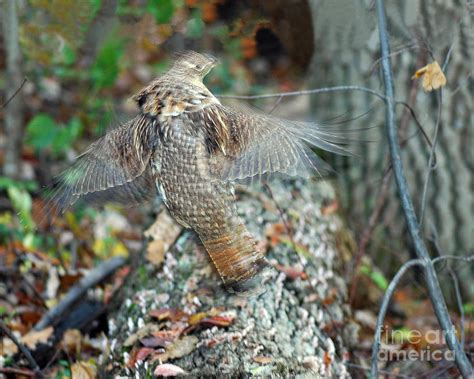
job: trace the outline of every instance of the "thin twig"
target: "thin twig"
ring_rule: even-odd
[[[407,225],[419,262],[423,262],[426,283],[434,310],[439,323],[444,332],[448,346],[454,353],[456,364],[464,378],[470,377],[473,371],[471,365],[463,351],[456,337],[454,325],[452,324],[433,264],[430,259],[428,252],[424,243],[414,209],[404,171],[395,123],[395,103],[391,62],[389,58],[390,54],[390,46],[387,29],[384,0],[376,0],[377,15],[382,61],[382,70],[386,99],[386,125],[388,141],[391,155],[393,169],[399,192],[400,199]],[[372,377],[377,378],[377,361],[372,363]],[[377,340],[380,344],[380,334]],[[375,359],[377,353],[374,347]]]
[[[0,373],[9,374],[15,374],[21,376],[35,377],[37,374],[33,371],[25,369],[16,368],[10,367],[0,367]]]
[[[440,261],[449,260],[458,260],[466,262],[469,262],[474,261],[474,255],[473,255],[466,257],[451,255],[444,255],[433,259],[432,261],[433,265]]]
[[[438,104],[438,106],[435,124],[435,129],[434,136],[429,158],[427,172],[425,180],[423,187],[419,218],[420,228],[423,224],[427,194],[429,182],[431,175],[432,171],[436,169],[437,164],[434,164],[435,151],[438,139],[439,133],[441,115],[442,103],[442,89],[440,89],[436,96]]]
[[[27,81],[28,80],[25,76],[22,82],[15,92],[10,96],[10,98],[1,105],[0,104],[0,108],[5,108],[17,95],[21,90]]]
[[[30,350],[22,343],[20,342],[0,318],[0,330],[15,344],[25,357],[28,362],[30,366],[34,371],[38,378],[42,378],[43,376],[40,368],[35,360],[31,354]]]
[[[449,266],[448,271],[452,279],[459,313],[460,315],[460,339],[461,347],[464,351],[465,337],[465,326],[464,324],[465,320],[465,316],[463,306],[463,302],[461,293],[459,285],[459,281],[457,276],[454,270],[450,267]]]
[[[381,334],[383,329],[383,323],[387,309],[393,294],[401,278],[405,273],[408,269],[416,265],[425,265],[424,261],[420,259],[411,260],[402,265],[398,272],[393,278],[390,283],[384,295],[378,314],[377,318],[375,331],[374,342],[372,348],[371,371],[371,378],[377,378],[378,370],[377,364],[378,362],[378,354],[380,347]]]

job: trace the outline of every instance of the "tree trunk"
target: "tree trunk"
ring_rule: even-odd
[[[2,19],[6,58],[6,65],[5,114],[4,118],[5,122],[5,134],[7,139],[5,147],[5,154],[3,164],[3,171],[4,175],[15,178],[20,178],[21,152],[23,133],[23,103],[21,91],[18,91],[22,84],[23,78],[21,66],[21,57],[19,43],[19,37],[17,7],[17,2],[13,0],[10,1],[3,1],[2,14]]]
[[[281,377],[298,374],[321,375],[325,377],[347,377],[346,363],[349,347],[356,342],[357,328],[347,320],[350,312],[346,303],[346,284],[340,276],[342,263],[341,254],[347,235],[338,216],[333,212],[337,204],[332,186],[327,182],[295,180],[275,180],[270,183],[271,191],[259,187],[240,195],[237,205],[241,216],[253,234],[268,247],[267,257],[276,268],[265,293],[259,297],[244,298],[231,295],[224,290],[203,249],[190,232],[185,232],[166,255],[162,268],[153,267],[150,263],[143,263],[130,278],[119,309],[110,323],[113,349],[106,364],[107,374],[137,375],[143,377],[154,370],[150,355],[146,364],[139,362],[123,369],[153,330],[181,330],[193,324],[191,314],[196,320],[202,315],[219,313],[225,319],[234,321],[228,326],[218,326],[216,319],[201,323],[194,329],[181,333],[181,344],[187,345],[186,349],[176,347],[176,341],[166,347],[164,355],[154,357],[178,366],[194,377],[247,377],[254,375]],[[184,323],[164,318],[160,321],[150,316],[150,310],[160,310],[159,315],[166,307],[185,312]],[[286,233],[281,214],[283,214],[292,233]]]

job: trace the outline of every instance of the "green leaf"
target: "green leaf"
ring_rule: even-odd
[[[359,272],[366,275],[381,289],[385,291],[388,287],[388,282],[381,272],[380,271],[376,271],[372,269],[366,265],[364,265],[360,267]]]
[[[170,22],[173,16],[175,9],[174,5],[173,0],[148,0],[146,8],[147,11],[155,17],[156,23],[161,24]]]
[[[10,187],[7,189],[7,193],[10,200],[14,209],[18,214],[23,231],[30,231],[35,228],[35,224],[32,218],[31,212],[32,206],[32,199],[30,194],[25,190],[21,189],[17,187]]]
[[[191,38],[200,38],[202,35],[205,26],[203,21],[202,20],[201,15],[199,11],[195,11],[194,13],[193,11],[192,17],[188,20],[186,30],[186,35]]]
[[[50,116],[46,114],[41,113],[32,118],[27,126],[26,131],[26,142],[36,149],[41,150],[46,148],[50,146],[55,138],[58,131],[57,124]]]
[[[82,124],[78,118],[72,118],[67,126],[60,129],[56,135],[52,145],[53,152],[57,155],[64,152],[68,150],[77,139],[80,135],[82,131]]]
[[[71,49],[71,46],[67,44],[65,44],[63,48],[63,60],[65,65],[71,65],[75,63],[76,61],[76,53],[72,47]]]
[[[94,63],[91,68],[91,78],[96,89],[98,89],[112,86],[119,74],[120,68],[119,62],[124,52],[124,45],[122,40],[112,39],[104,43],[98,54]]]
[[[385,291],[388,287],[388,283],[386,279],[381,272],[377,271],[373,271],[370,276],[373,282],[381,289]]]
[[[2,176],[0,176],[0,190],[5,190],[9,188],[10,187],[16,187],[22,189],[28,190],[29,191],[33,191],[37,189],[38,188],[38,184],[36,182],[32,181],[18,181],[8,177]]]
[[[467,303],[463,305],[463,309],[466,314],[470,317],[474,317],[474,302],[470,302],[472,303]]]

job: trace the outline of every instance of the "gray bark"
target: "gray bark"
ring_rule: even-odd
[[[283,181],[277,180],[270,184],[275,199],[292,229],[299,253],[294,250],[287,235],[266,253],[270,262],[298,270],[303,269],[309,279],[289,279],[283,272],[275,270],[264,294],[257,298],[238,298],[224,291],[217,275],[212,270],[204,250],[196,245],[196,239],[187,231],[166,255],[163,267],[158,269],[148,263],[141,265],[129,281],[122,305],[111,321],[111,337],[113,349],[106,364],[110,364],[108,373],[145,377],[145,372],[152,373],[154,365],[140,362],[133,368],[124,369],[131,348],[124,347],[124,341],[149,323],[166,330],[173,327],[173,323],[159,323],[148,316],[150,309],[177,308],[192,314],[209,311],[212,307],[222,307],[226,314],[235,316],[234,322],[226,328],[197,329],[189,334],[196,338],[193,352],[167,362],[179,366],[193,377],[248,377],[253,375],[279,377],[306,375],[329,377],[347,377],[346,361],[348,356],[347,351],[356,340],[357,329],[349,320],[349,307],[345,304],[346,286],[340,275],[342,263],[337,243],[345,233],[340,220],[336,214],[323,215],[324,205],[335,201],[334,189],[328,182]],[[281,221],[279,209],[260,186],[251,193],[243,193],[237,205],[241,216],[252,233],[261,241],[265,240],[265,229]],[[258,356],[272,358],[267,362],[258,362]],[[276,236],[273,230],[268,238]],[[141,343],[135,342],[135,348]]]
[[[13,0],[2,2],[2,21],[6,58],[6,73],[5,103],[13,96],[14,96],[5,107],[4,114],[4,121],[5,134],[7,138],[3,168],[4,175],[17,178],[20,177],[21,154],[21,150],[23,134],[23,102],[21,92],[16,93],[22,84],[23,76],[21,66],[21,55],[19,43],[19,32],[17,8],[17,1]]]

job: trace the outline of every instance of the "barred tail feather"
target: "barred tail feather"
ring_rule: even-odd
[[[262,253],[256,247],[256,242],[243,225],[240,225],[237,230],[213,240],[206,239],[201,236],[201,239],[227,290],[240,296],[253,296],[261,294],[265,291],[264,283],[268,279],[270,266]]]

